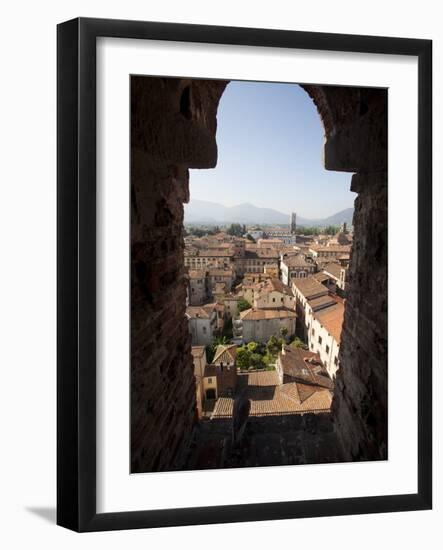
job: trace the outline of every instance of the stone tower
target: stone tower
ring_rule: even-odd
[[[295,235],[296,231],[296,213],[292,212],[290,215],[290,233],[293,235]]]

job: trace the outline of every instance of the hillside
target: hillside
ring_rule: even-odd
[[[190,203],[185,205],[185,223],[199,225],[208,224],[221,225],[229,223],[258,224],[271,225],[288,224],[289,219],[289,215],[270,208],[261,208],[249,203],[244,203],[230,207],[218,203],[193,199]],[[297,216],[297,225],[312,226],[316,226],[339,225],[345,221],[348,225],[352,225],[353,208],[348,208],[326,218],[320,219],[308,219],[301,216]]]

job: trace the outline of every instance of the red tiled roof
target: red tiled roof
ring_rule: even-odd
[[[286,295],[293,296],[293,293],[290,287],[284,284],[283,283],[280,279],[275,278],[271,278],[266,282],[264,287],[262,288],[266,289],[268,288],[271,290],[279,292]]]
[[[272,416],[313,412],[330,412],[332,397],[331,393],[328,389],[318,388],[308,396],[309,390],[303,388],[301,384],[291,383],[280,385],[277,371],[261,371],[257,372],[237,375],[238,385],[244,388],[246,398],[251,400],[250,416]],[[233,398],[218,398],[211,418],[227,418],[232,417],[233,405]]]
[[[186,313],[191,319],[194,318],[200,318],[209,319],[210,317],[209,313],[203,307],[199,306],[188,306],[186,309]]]
[[[282,367],[284,375],[288,376],[292,380],[305,385],[316,386],[332,390],[333,384],[321,362],[320,356],[316,353],[311,352],[300,348],[285,346],[284,351],[279,353],[278,360]]]
[[[292,285],[297,288],[300,293],[307,299],[319,295],[319,296],[328,294],[327,288],[312,277],[308,277],[304,278],[298,278],[292,279]]]
[[[214,363],[218,362],[222,362],[227,363],[225,362],[231,361],[235,362],[237,353],[237,347],[234,343],[234,345],[218,345],[214,355],[213,362]]]
[[[232,277],[233,275],[233,270],[231,269],[223,269],[214,267],[210,267],[209,269],[208,267],[208,272],[209,276],[217,276]]]
[[[337,303],[332,306],[319,311],[315,313],[315,317],[326,329],[332,336],[337,343],[340,344],[342,327],[344,315],[344,303]]]
[[[309,262],[305,259],[304,255],[300,254],[295,254],[297,255],[292,255],[283,259],[282,261],[286,266],[291,267],[312,267],[313,264]]]
[[[240,313],[240,318],[243,320],[253,320],[276,319],[282,319],[291,318],[295,319],[296,315],[295,311],[285,308],[271,308],[261,309],[251,308]]]
[[[337,253],[341,252],[343,253],[350,252],[351,248],[351,245],[333,245],[329,246],[325,245],[313,245],[309,248],[311,249],[318,252],[333,252]]]
[[[334,297],[333,297],[329,295],[326,295],[318,297],[308,300],[308,302],[311,307],[313,311],[317,311],[323,309],[323,308],[335,305],[337,302]]]
[[[337,263],[329,263],[323,268],[323,272],[328,273],[337,279],[340,279],[340,276],[342,267]]]
[[[329,278],[330,277],[323,272],[319,272],[314,274],[311,276],[321,283],[328,280]]]

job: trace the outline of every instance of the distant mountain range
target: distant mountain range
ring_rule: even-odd
[[[190,203],[185,205],[185,223],[199,225],[221,225],[231,223],[273,225],[287,225],[289,222],[289,215],[270,208],[261,208],[249,203],[244,203],[230,207],[217,203],[195,199],[191,199]],[[348,208],[326,218],[320,219],[308,219],[297,215],[297,225],[302,226],[316,226],[339,225],[344,222],[351,226],[354,208]]]

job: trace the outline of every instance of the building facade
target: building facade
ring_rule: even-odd
[[[295,309],[295,300],[291,288],[284,284],[278,279],[274,278],[262,283],[261,283],[254,293],[252,304],[254,308],[259,309],[282,307],[293,310]]]
[[[196,405],[197,417],[201,418],[203,414],[204,398],[205,400],[204,391],[204,386],[203,381],[204,377],[204,373],[206,365],[206,355],[205,346],[192,346],[192,352],[194,368],[194,373],[196,384]]]
[[[308,261],[304,254],[294,254],[281,258],[280,264],[281,280],[286,285],[290,285],[292,280],[298,278],[305,278],[316,272],[316,266],[312,261]]]
[[[251,308],[240,313],[240,319],[234,320],[233,324],[234,336],[246,343],[252,341],[262,343],[266,343],[271,336],[281,337],[281,330],[286,329],[288,337],[295,335],[296,319],[296,312],[285,308],[265,309],[259,309]]]
[[[204,346],[209,345],[212,341],[214,336],[217,332],[217,327],[218,321],[216,308],[206,308],[199,306],[188,306],[186,309],[186,315],[188,319],[189,332],[190,332],[193,346]]]
[[[344,307],[343,303],[337,303],[314,313],[311,320],[309,330],[309,341],[308,339],[309,350],[319,355],[324,366],[325,366],[330,377],[334,379],[339,368],[339,352],[342,326],[344,314]]]
[[[207,279],[207,274],[206,270],[190,270],[188,274],[188,281],[189,285],[188,289],[189,305],[194,306],[202,305],[207,301],[209,296],[208,292]]]

